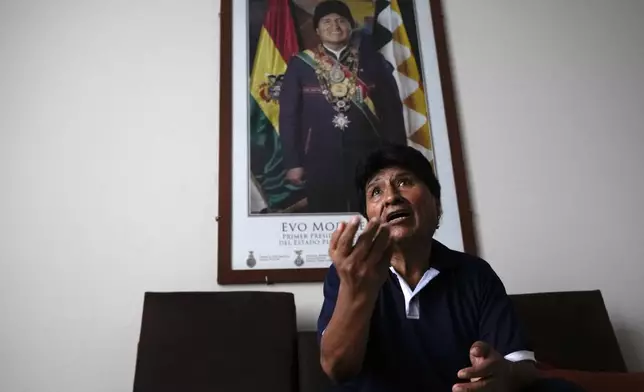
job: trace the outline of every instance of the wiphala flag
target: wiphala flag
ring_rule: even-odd
[[[405,125],[410,144],[417,148],[426,154],[431,161],[433,157],[429,118],[426,100],[422,82],[415,29],[415,17],[412,1],[402,2],[395,0],[376,0],[375,4],[374,27],[373,37],[376,48],[394,68],[394,76],[397,83],[403,105]],[[408,34],[408,27],[414,27],[413,34]],[[401,12],[400,2],[405,5]]]

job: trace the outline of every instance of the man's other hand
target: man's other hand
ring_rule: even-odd
[[[335,266],[341,282],[340,290],[346,289],[352,297],[365,295],[371,297],[376,295],[388,276],[389,260],[391,253],[389,239],[389,230],[386,226],[382,226],[379,218],[372,218],[354,244],[354,239],[360,224],[360,219],[356,216],[348,223],[342,222],[332,235],[329,248],[329,254]]]
[[[512,363],[508,361],[488,344],[477,340],[472,346],[469,353],[472,366],[460,370],[457,375],[460,379],[471,380],[468,382],[455,384],[452,389],[455,392],[465,392],[469,391],[486,392],[511,392],[512,384],[511,379],[512,367]]]

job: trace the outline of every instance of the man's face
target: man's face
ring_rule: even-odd
[[[335,13],[331,13],[321,18],[316,29],[316,32],[323,44],[346,44],[349,40],[351,33],[351,23],[344,17]]]
[[[420,234],[421,236],[433,235],[438,223],[440,205],[424,183],[408,170],[394,167],[384,169],[377,173],[366,185],[366,210],[368,218],[379,217],[383,223],[389,226],[391,239],[395,242]]]

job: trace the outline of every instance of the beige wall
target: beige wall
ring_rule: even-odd
[[[131,390],[143,291],[220,290],[215,283],[217,179],[218,1],[86,0],[26,0],[0,3],[0,356],[0,391],[29,391],[110,392]],[[644,263],[642,230],[644,190],[640,170],[644,161],[638,150],[644,145],[644,50],[644,4],[638,0],[486,1],[448,0],[445,8],[482,250],[512,293],[601,288],[630,368],[644,370]],[[270,289],[296,293],[299,326],[312,329],[321,300],[320,285],[276,285]]]

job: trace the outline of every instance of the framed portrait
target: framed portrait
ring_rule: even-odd
[[[359,214],[359,202],[354,183],[356,166],[370,152],[385,144],[406,144],[422,152],[431,164],[441,185],[442,217],[435,238],[451,248],[473,254],[477,252],[464,164],[453,95],[440,0],[221,0],[221,45],[218,246],[218,283],[227,284],[322,281],[332,262],[328,254],[329,240],[339,223]]]

